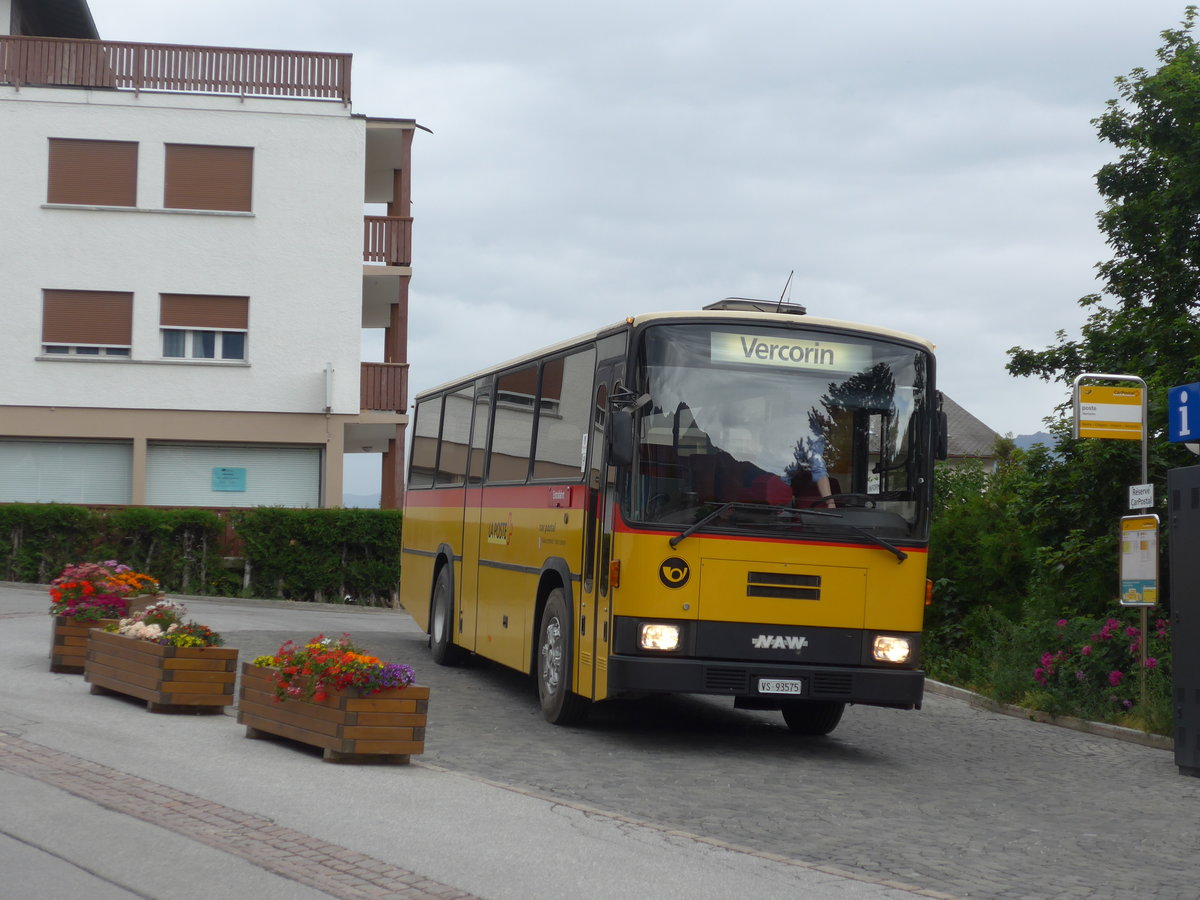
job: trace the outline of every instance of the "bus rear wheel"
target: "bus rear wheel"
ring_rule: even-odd
[[[462,648],[453,644],[454,605],[449,573],[446,568],[441,568],[435,582],[431,606],[430,627],[430,645],[432,657],[435,663],[445,666],[454,666],[462,663],[466,655]]]
[[[548,722],[558,725],[576,724],[586,717],[591,702],[571,691],[571,666],[573,658],[572,633],[565,595],[560,587],[550,592],[542,614],[538,633],[536,677],[540,704],[544,716]]]
[[[797,700],[784,702],[781,707],[784,720],[790,730],[798,734],[813,736],[827,735],[834,730],[841,720],[846,703],[834,701]]]

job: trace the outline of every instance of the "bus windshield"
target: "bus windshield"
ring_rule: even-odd
[[[929,463],[928,352],[910,345],[862,335],[745,324],[667,324],[646,328],[639,350],[636,372],[638,454],[629,485],[627,513],[632,522],[685,529],[706,519],[699,531],[767,531],[777,536],[856,541],[866,537],[925,539],[929,486],[922,475]]]

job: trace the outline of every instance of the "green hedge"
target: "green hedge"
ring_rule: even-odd
[[[399,588],[401,514],[399,510],[254,508],[230,513],[235,533],[244,543],[247,583],[252,596],[281,597],[287,599],[341,602],[345,597],[364,605],[391,605],[392,593]]]
[[[204,509],[111,508],[99,509],[56,504],[0,504],[0,570],[3,580],[46,584],[70,563],[114,559],[158,579],[164,591],[197,595],[239,596],[341,602],[348,596],[357,604],[390,605],[399,580],[399,553],[402,516],[399,510],[258,508],[232,511],[226,516]]]

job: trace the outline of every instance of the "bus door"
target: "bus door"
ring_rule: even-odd
[[[530,619],[536,594],[537,570],[531,565],[537,532],[529,527],[531,495],[545,496],[544,490],[528,488],[539,376],[539,364],[531,363],[497,374],[491,405],[491,431],[475,546],[478,562],[476,636],[477,652],[512,669],[529,672]]]
[[[461,538],[461,562],[458,567],[455,633],[455,643],[473,651],[477,649],[477,632],[479,577],[479,549],[483,495],[482,488],[491,402],[491,382],[487,377],[477,380],[475,387],[466,483],[464,492],[463,531]]]
[[[612,539],[616,492],[616,470],[607,465],[606,428],[609,398],[613,387],[624,372],[624,359],[602,362],[599,366],[594,398],[592,428],[589,450],[582,587],[576,612],[577,666],[574,688],[576,693],[599,700],[607,696],[608,675],[607,670],[612,616],[609,564],[612,557]]]

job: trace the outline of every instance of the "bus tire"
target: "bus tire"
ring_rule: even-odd
[[[833,731],[841,720],[846,703],[835,701],[797,700],[784,702],[781,707],[784,720],[790,730],[794,733],[812,736],[823,736]]]
[[[556,588],[550,592],[543,610],[538,633],[536,678],[541,708],[546,721],[558,725],[575,724],[585,719],[591,702],[571,691],[571,661],[573,657],[572,630],[565,595],[561,588]]]
[[[465,658],[465,651],[453,643],[454,604],[449,571],[444,567],[439,572],[435,582],[431,604],[430,627],[430,645],[432,657],[435,663],[445,666],[453,666],[461,664]]]

